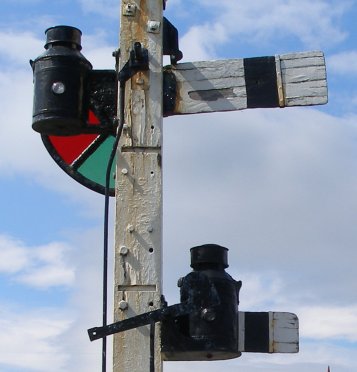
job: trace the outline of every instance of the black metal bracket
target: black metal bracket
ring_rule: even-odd
[[[149,70],[149,61],[148,50],[142,46],[141,42],[134,42],[133,48],[130,52],[129,60],[127,62],[119,73],[119,80],[120,84],[123,84],[133,76],[139,71],[145,71]]]
[[[168,18],[163,17],[163,55],[169,55],[170,57],[171,64],[174,65],[183,58],[183,53],[179,49],[178,31],[175,26],[172,25],[167,19]]]
[[[164,68],[163,73],[163,116],[166,117],[172,115],[173,115],[175,109],[177,94],[177,84],[175,74],[168,68]]]
[[[102,327],[95,327],[88,330],[88,334],[91,341],[92,341],[117,333],[125,331],[143,326],[148,325],[154,322],[158,322],[166,318],[172,318],[185,315],[190,313],[196,308],[191,304],[177,304],[171,306],[165,307],[133,317]]]
[[[142,314],[101,327],[95,327],[88,330],[88,334],[91,341],[93,341],[110,335],[158,322],[167,319],[172,319],[197,312],[202,313],[206,309],[213,309],[220,305],[220,298],[214,285],[206,275],[197,272],[189,273],[182,282],[182,289],[187,295],[187,297],[181,299],[183,303],[167,306],[165,302],[161,309],[156,310]]]

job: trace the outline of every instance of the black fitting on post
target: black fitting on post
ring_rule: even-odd
[[[174,361],[180,361],[217,360],[235,358],[240,356],[238,349],[238,314],[239,292],[241,285],[240,281],[236,281],[224,271],[228,266],[227,255],[228,249],[214,244],[208,244],[191,248],[191,266],[194,270],[179,281],[181,300],[182,304],[189,300],[197,305],[196,309],[188,314],[171,319],[165,319],[162,323],[162,351],[165,360]]]
[[[133,76],[139,71],[145,71],[149,70],[149,61],[148,50],[142,46],[141,42],[134,42],[132,50],[130,52],[129,59],[122,69],[119,73],[119,81],[121,85],[123,84]]]
[[[109,335],[161,321],[161,349],[164,360],[175,361],[221,360],[239,357],[241,353],[238,349],[238,315],[239,293],[241,286],[241,281],[235,281],[224,269],[228,267],[227,256],[227,248],[212,244],[199,246],[191,249],[191,265],[194,270],[179,281],[181,303],[169,306],[164,302],[162,308],[102,327],[95,327],[88,330],[90,341],[105,337]]]
[[[44,135],[70,136],[87,133],[115,133],[114,120],[116,113],[117,89],[117,76],[114,70],[93,70],[91,64],[81,53],[81,31],[75,27],[67,26],[55,26],[46,30],[46,37],[45,52],[33,61],[29,61],[33,70],[34,90],[33,117],[32,126],[34,130]],[[89,124],[89,111],[93,112],[101,123],[94,125]]]
[[[167,18],[163,17],[163,55],[169,55],[171,64],[174,65],[183,58],[183,53],[179,50],[179,46],[178,31],[176,28]]]

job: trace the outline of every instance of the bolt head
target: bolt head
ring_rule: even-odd
[[[120,251],[119,252],[121,256],[125,256],[129,253],[129,249],[125,246],[121,246],[120,249]]]
[[[53,93],[57,95],[60,95],[64,93],[66,89],[65,84],[62,82],[58,81],[53,83],[51,88]]]
[[[123,311],[127,309],[128,307],[128,303],[126,301],[122,300],[119,302],[119,309]]]
[[[201,315],[202,319],[206,320],[207,322],[211,322],[215,320],[216,318],[216,314],[214,310],[207,308],[206,308],[202,310]]]
[[[134,16],[136,12],[136,6],[137,5],[133,4],[130,3],[125,5],[123,14],[126,16]]]
[[[147,31],[153,33],[158,33],[160,32],[160,28],[161,24],[159,21],[154,21],[150,20],[152,21],[148,21],[147,26]]]

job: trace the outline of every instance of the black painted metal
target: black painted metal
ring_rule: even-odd
[[[171,23],[167,18],[163,17],[163,55],[170,55],[170,60],[172,65],[176,65],[183,57],[183,53],[179,49],[179,45],[178,30]]]
[[[122,69],[119,73],[119,80],[122,85],[139,71],[145,71],[149,69],[149,61],[148,50],[142,46],[141,42],[135,42],[133,48],[130,52],[129,59]]]
[[[115,134],[114,124],[116,112],[117,90],[117,73],[113,70],[92,70],[92,65],[81,53],[81,31],[74,27],[68,26],[56,26],[46,30],[46,37],[45,52],[33,61],[30,61],[33,70],[34,84],[33,118],[32,125],[33,129],[41,134],[48,135],[70,136],[87,133],[101,133],[108,132]],[[89,109],[92,109],[100,121],[100,125],[88,125]]]
[[[245,338],[244,351],[248,352],[252,352],[269,353],[269,312],[245,312]]]
[[[276,68],[275,57],[271,56],[266,57],[246,58],[243,60],[244,66],[247,97],[247,108],[267,108],[278,107],[279,103]]]
[[[88,334],[91,341],[97,340],[106,336],[151,324],[153,322],[158,322],[162,320],[166,317],[174,317],[185,314],[190,313],[193,309],[193,304],[177,304],[175,305],[169,306],[133,317],[117,322],[111,324],[104,327],[95,327],[88,330]]]
[[[208,244],[204,245],[191,248],[190,252],[191,254],[191,267],[196,270],[198,270],[213,267],[214,269],[223,270],[228,267],[228,249],[214,244]]]
[[[115,120],[117,115],[118,80],[117,73],[115,70],[92,70],[89,75],[88,80],[88,91],[89,107],[94,113],[100,122],[99,126],[92,126],[92,130],[100,133],[104,133],[106,132],[115,135],[116,128],[117,124]],[[86,128],[87,132],[90,127],[88,124]]]
[[[177,90],[177,86],[175,74],[170,71],[171,70],[165,70],[164,68],[163,73],[163,116],[166,117],[172,115],[174,111],[176,103]]]
[[[217,360],[235,358],[240,356],[238,349],[238,314],[239,292],[241,285],[240,281],[235,281],[224,269],[228,266],[227,257],[227,248],[212,244],[191,248],[191,266],[195,270],[179,281],[182,304],[190,298],[197,306],[197,310],[190,312],[190,314],[172,319],[165,319],[162,323],[162,352],[165,360],[185,360],[190,361],[205,360]]]
[[[45,47],[46,51],[34,61],[30,61],[33,69],[34,81],[33,129],[43,134],[60,135],[71,135],[83,132],[83,128],[86,124],[88,116],[88,102],[85,98],[83,93],[87,90],[87,80],[88,72],[92,69],[92,65],[80,52],[81,31],[73,27],[65,26],[57,26],[46,30],[47,40]]]
[[[217,245],[210,244],[191,248],[191,265],[194,270],[179,281],[181,299],[181,303],[170,306],[164,305],[163,308],[120,321],[103,327],[95,327],[88,330],[90,341],[105,337],[109,335],[161,321],[161,337],[162,343],[161,348],[164,360],[216,360],[234,358],[240,356],[238,349],[238,314],[239,292],[242,283],[234,280],[230,275],[225,272],[224,268],[228,266],[227,259],[227,249]]]

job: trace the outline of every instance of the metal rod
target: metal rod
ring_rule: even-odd
[[[150,324],[150,372],[155,372],[155,323],[153,320]]]

